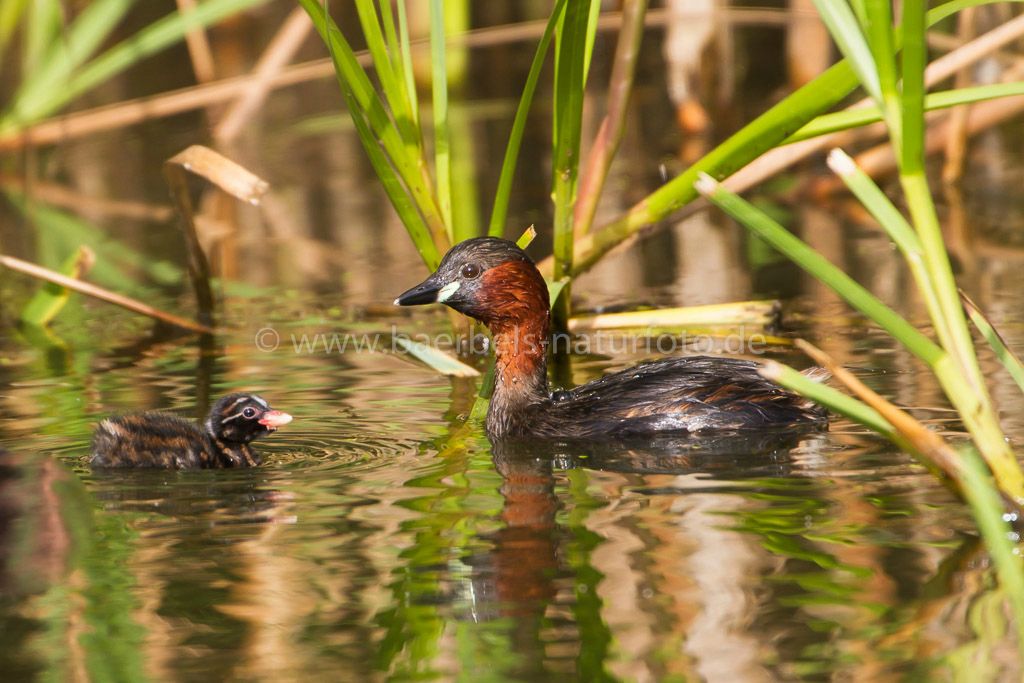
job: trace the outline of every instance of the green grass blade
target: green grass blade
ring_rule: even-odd
[[[27,6],[28,0],[6,0],[0,3],[0,59],[6,53],[11,38],[22,17]]]
[[[143,59],[181,40],[187,31],[197,27],[210,25],[226,17],[267,1],[265,0],[207,0],[186,16],[175,12],[153,23],[111,48],[69,75],[67,82],[63,82],[64,69],[57,69],[55,79],[48,78],[39,85],[33,84],[29,90],[18,97],[10,117],[5,117],[3,124],[20,126],[53,113],[75,98]],[[94,26],[102,26],[110,18],[96,17]],[[117,8],[118,2],[111,0],[105,4]],[[86,48],[90,42],[83,37],[83,44]],[[0,124],[0,130],[7,130],[6,126]]]
[[[588,78],[597,31],[602,2],[597,1],[590,2],[590,10],[587,21],[587,31],[585,52],[584,59],[584,81]]]
[[[442,0],[430,0],[430,34],[432,78],[432,92],[436,183],[441,213],[449,238],[454,243],[461,241],[466,236],[455,234],[452,217],[451,160],[449,126],[447,69],[445,54],[445,35],[444,10]]]
[[[409,109],[413,126],[420,131],[417,93],[415,84],[411,53],[406,7],[404,2],[397,2],[397,9],[399,29],[400,49],[402,67],[401,71],[405,80],[405,85],[409,99]]]
[[[357,13],[360,23],[384,97],[392,114],[392,121],[407,150],[410,157],[418,156],[419,134],[413,127],[405,81],[395,70],[394,59],[399,56],[390,54],[373,0],[356,0]],[[388,3],[382,2],[381,7]]]
[[[607,252],[645,226],[660,220],[694,200],[698,195],[694,185],[700,173],[707,173],[718,178],[726,177],[773,147],[807,123],[845,98],[857,84],[856,77],[846,60],[831,67],[815,79],[793,93],[716,147],[689,168],[652,193],[623,216],[580,241],[580,249],[572,273],[576,275],[590,268]]]
[[[65,306],[70,297],[71,292],[66,288],[56,284],[47,282],[43,285],[24,306],[20,318],[23,323],[41,327],[51,322]],[[77,278],[81,277],[83,263],[92,258],[87,249],[80,247],[60,265],[58,272],[69,277]]]
[[[392,337],[396,345],[406,352],[420,360],[444,376],[463,377],[477,377],[481,374],[474,368],[465,364],[442,351],[423,343],[414,341],[401,335]]]
[[[871,52],[857,18],[845,0],[815,0],[815,5],[822,20],[826,25],[844,57],[848,60],[868,94],[881,105],[882,97],[878,71]]]
[[[920,259],[922,248],[920,240],[911,225],[873,180],[861,169],[856,164],[852,158],[840,149],[835,149],[829,154],[828,161],[829,167],[834,171],[883,228],[908,260],[913,258]]]
[[[537,48],[524,86],[507,145],[496,192],[488,231],[489,235],[499,237],[503,235],[507,216],[512,184],[523,137],[527,118],[549,45],[564,8],[566,0],[557,0]]]
[[[969,87],[933,93],[925,96],[924,107],[926,111],[930,111],[1007,97],[1024,95],[1024,81]],[[822,115],[816,118],[785,140],[785,145],[816,137],[876,123],[882,120],[881,111],[877,106]]]
[[[61,29],[62,13],[60,2],[56,0],[34,0],[27,13],[22,36],[22,62],[23,82],[28,83],[32,81],[35,73],[44,61],[46,55],[50,48],[59,42],[56,39]]]
[[[865,23],[868,42],[877,70],[881,95],[880,103],[884,104],[885,114],[889,124],[890,131],[899,131],[901,127],[900,120],[900,95],[893,37],[892,10],[889,0],[866,0],[866,19]],[[898,145],[898,135],[893,139]]]
[[[555,281],[546,281],[549,297],[549,303],[553,308],[559,300],[561,294],[569,283],[571,279],[567,278],[563,278]]]
[[[971,299],[961,292],[961,298],[972,322],[989,344],[997,357],[1020,388],[1024,392],[1024,364],[1021,360],[1008,346],[1000,333]]]
[[[829,287],[856,309],[877,323],[916,355],[930,365],[934,365],[945,356],[945,352],[903,318],[845,273],[762,211],[714,181],[707,175],[700,180],[700,192],[716,205],[785,255],[795,263]]]

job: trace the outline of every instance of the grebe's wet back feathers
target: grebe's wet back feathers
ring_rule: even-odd
[[[594,439],[604,437],[628,437],[660,433],[758,429],[825,423],[825,411],[758,375],[759,363],[747,360],[713,357],[677,357],[648,362],[569,390],[549,393],[545,363],[549,330],[549,304],[546,284],[530,258],[511,241],[488,237],[466,240],[449,250],[432,276],[395,299],[397,305],[443,303],[486,324],[494,337],[496,360],[495,386],[485,425],[491,438]]]

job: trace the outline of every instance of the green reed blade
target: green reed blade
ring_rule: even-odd
[[[588,78],[597,31],[602,2],[593,0],[590,4],[590,9],[587,21],[587,30],[585,51],[584,58],[584,82]]]
[[[897,444],[902,449],[907,450],[908,443],[883,416],[874,409],[861,401],[828,385],[810,378],[795,369],[777,361],[769,361],[758,371],[765,378],[797,393],[834,412],[845,416],[865,426]]]
[[[395,335],[393,340],[402,350],[418,359],[442,375],[456,377],[477,377],[481,374],[474,368],[465,364],[441,350],[430,346],[424,343],[414,341],[406,337]]]
[[[0,57],[3,57],[9,45],[10,39],[22,18],[24,11],[28,5],[28,0],[6,0],[0,3]]]
[[[445,56],[445,34],[444,11],[442,0],[430,0],[430,32],[433,118],[436,183],[441,215],[450,240],[454,243],[465,238],[460,234],[456,240],[452,217],[451,160],[449,126],[447,68]]]
[[[887,306],[852,278],[759,209],[705,175],[699,182],[699,191],[711,201],[754,233],[766,241],[817,279],[831,288],[852,306],[877,323],[919,357],[930,365],[934,365],[945,356],[945,352],[893,310]]]
[[[412,61],[406,7],[405,2],[397,2],[397,7],[399,38],[400,42],[401,71],[405,80],[405,85],[409,100],[409,110],[413,127],[420,132],[418,100]],[[381,7],[389,6],[389,2],[384,2]],[[422,148],[422,139],[419,144]]]
[[[924,148],[925,123],[923,114],[925,90],[924,73],[927,62],[926,27],[926,8],[924,0],[906,0],[903,5],[901,32],[903,45],[902,58],[902,90],[900,100],[902,104],[902,128],[894,139],[902,172],[908,174],[923,172],[925,154]]]
[[[972,322],[989,344],[997,357],[1020,388],[1024,392],[1024,364],[1019,357],[1008,346],[1002,336],[987,317],[970,298],[961,291],[961,298]]]
[[[376,7],[373,0],[356,0],[355,4],[362,31],[372,58],[375,71],[378,77],[385,100],[392,115],[391,119],[410,157],[418,156],[419,136],[413,127],[405,80],[395,69],[394,58],[399,55],[390,55]]]
[[[850,156],[840,149],[834,149],[829,154],[828,163],[831,168],[871,214],[894,242],[909,262],[920,262],[922,249],[921,243],[912,226],[881,189],[855,162]],[[922,287],[927,285],[927,281],[917,283]]]
[[[390,0],[384,2],[378,2],[381,20],[381,25],[384,31],[386,43],[386,51],[394,74],[404,79],[404,65],[401,43],[395,17],[393,13]],[[404,15],[404,6],[399,11]],[[395,5],[405,5],[402,2]]]
[[[624,214],[577,242],[572,274],[574,276],[586,271],[621,242],[693,201],[698,195],[693,185],[700,173],[707,173],[717,178],[727,177],[778,144],[819,115],[840,102],[855,89],[858,81],[847,59],[843,60],[791,94],[716,147],[686,170],[656,190]],[[951,14],[943,5],[928,12],[928,24],[933,25]],[[969,2],[958,2],[958,8],[989,3],[997,0],[973,0]]]
[[[924,72],[927,58],[926,31],[927,20],[924,0],[907,0],[903,5],[901,32],[903,46],[902,132],[896,136],[901,184],[911,217],[921,243],[924,266],[927,272],[932,319],[939,341],[949,354],[955,366],[954,372],[963,382],[975,401],[970,411],[958,407],[965,425],[1002,486],[1019,497],[1024,497],[1024,475],[1004,435],[977,358],[961,302],[925,171]],[[963,398],[950,390],[946,383],[947,396],[956,404]]]
[[[24,82],[12,101],[19,102],[24,98],[30,101],[34,97],[44,96],[48,90],[62,86],[67,83],[75,69],[79,68],[102,44],[135,4],[133,0],[98,0],[87,5],[66,30],[59,40],[52,40],[44,64],[40,63],[29,78]]]
[[[928,94],[925,96],[924,107],[926,111],[930,111],[1007,97],[1024,95],[1024,81],[974,86]],[[824,135],[876,123],[882,120],[881,111],[877,106],[822,115],[805,125],[784,141],[785,145]]]
[[[554,280],[559,280],[567,276],[573,265],[573,211],[576,197],[580,150],[583,99],[586,82],[585,66],[591,3],[597,0],[577,0],[567,5],[560,33],[556,42],[555,99],[555,116],[553,134],[553,174],[554,219],[553,232]],[[560,299],[562,305],[553,311],[556,325],[564,327],[569,315],[568,296]]]
[[[382,148],[388,162],[400,178],[423,219],[431,236],[435,251],[447,249],[449,242],[440,213],[429,185],[429,178],[423,171],[423,159],[418,150],[414,152],[405,142],[385,109],[383,102],[356,58],[351,46],[332,19],[317,0],[298,0],[308,13],[330,52],[339,84],[346,97],[350,95],[363,113],[373,135],[362,139],[365,147],[369,141]],[[420,254],[431,268],[436,267],[431,254],[420,249]],[[404,221],[409,214],[400,214]]]
[[[900,89],[895,57],[896,53],[893,37],[892,9],[889,0],[867,0],[865,25],[868,42],[877,71],[881,97],[876,103],[884,106],[885,117],[889,122],[889,131],[899,131],[901,127]],[[892,139],[898,145],[898,134]]]
[[[59,0],[35,0],[28,10],[22,34],[22,69],[23,83],[30,83],[33,79],[34,74],[43,62],[47,54],[53,52],[51,48],[59,42],[56,38],[61,30],[62,16],[62,10]]]
[[[876,102],[881,103],[882,98],[878,72],[872,54],[857,18],[845,0],[813,0],[822,20],[828,28],[840,51],[850,64],[867,92]]]
[[[556,27],[562,15],[566,0],[557,0],[535,53],[513,122],[497,187],[488,231],[489,235],[499,237],[503,235],[514,176],[527,119],[546,54]]]
[[[346,101],[359,138],[384,189],[422,259],[429,269],[435,270],[440,262],[441,254],[428,228],[405,186],[377,142],[368,122],[365,113],[345,82],[342,86],[346,97]]]

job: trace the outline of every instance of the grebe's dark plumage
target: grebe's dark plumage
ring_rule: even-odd
[[[549,305],[546,284],[530,258],[511,241],[488,237],[467,240],[450,249],[433,275],[395,299],[396,305],[445,304],[486,324],[494,336],[496,355],[496,382],[485,426],[491,438],[593,439],[603,437],[631,437],[659,433],[757,429],[825,423],[825,411],[758,375],[758,362],[718,357],[677,357],[647,362],[567,391],[549,392],[545,363],[549,331]]]
[[[221,398],[213,407],[202,425],[166,413],[150,412],[111,417],[103,420],[97,425],[93,437],[91,463],[93,467],[106,468],[128,467],[177,469],[251,467],[260,464],[259,455],[249,446],[253,440],[270,433],[291,421],[291,416],[281,411],[274,410],[259,396],[243,393],[234,393]]]

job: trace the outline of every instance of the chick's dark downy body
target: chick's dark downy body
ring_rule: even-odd
[[[644,363],[575,388],[553,393],[548,389],[546,363],[549,329],[548,289],[534,263],[514,243],[495,238],[473,238],[452,247],[430,278],[395,299],[400,306],[441,302],[486,324],[493,334],[496,354],[495,385],[486,421],[487,432],[492,438],[595,439],[605,437],[632,437],[662,433],[760,429],[825,424],[827,417],[821,408],[759,376],[760,363],[746,360],[703,356],[670,358]]]
[[[217,401],[202,425],[166,413],[150,412],[106,418],[98,424],[93,436],[91,465],[100,468],[117,468],[124,467],[178,469],[251,467],[260,464],[260,458],[250,445],[251,441],[272,432],[291,421],[291,415],[273,409],[259,396],[248,394],[231,394]]]

